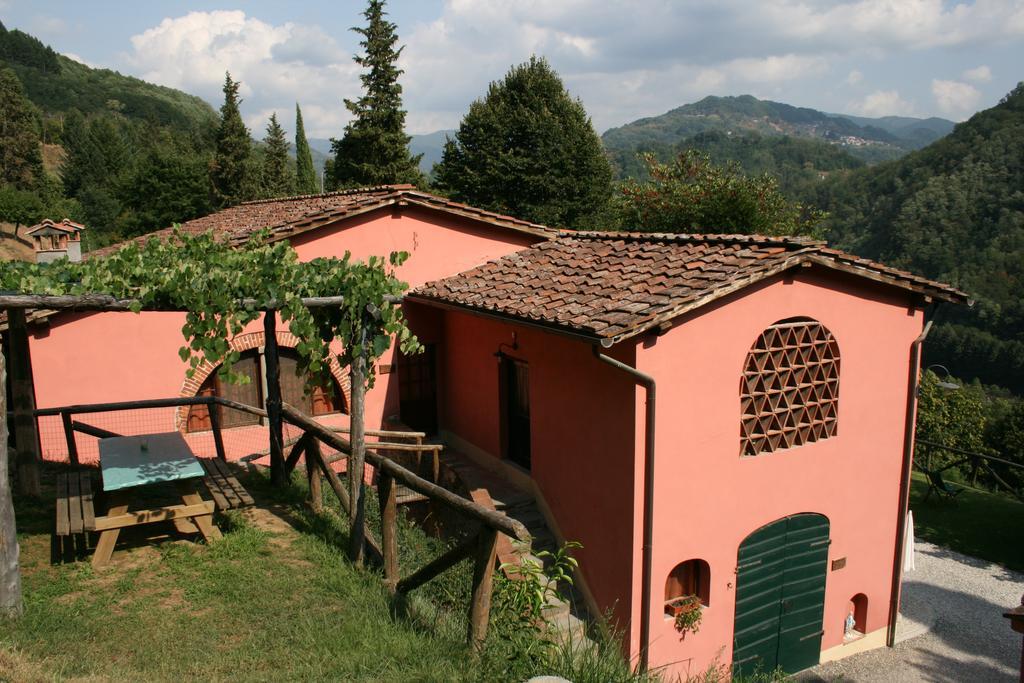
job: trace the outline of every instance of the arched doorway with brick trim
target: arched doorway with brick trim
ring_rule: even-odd
[[[257,358],[258,373],[253,377],[262,383],[262,389],[254,392],[254,396],[265,396],[265,377],[263,373],[263,353],[265,337],[263,332],[253,332],[239,335],[229,341],[230,350],[239,352],[243,359]],[[199,394],[214,376],[220,365],[203,360],[191,376],[184,379],[180,392],[181,397],[193,397]],[[331,358],[329,368],[336,385],[335,389],[340,395],[333,398],[339,404],[333,412],[347,413],[351,398],[349,379],[335,358]],[[299,341],[293,334],[278,331],[276,337],[278,346],[282,353],[282,385],[290,379],[286,374],[286,366],[293,366],[297,355],[293,350]],[[177,409],[175,419],[175,429],[183,432],[190,431],[190,406],[182,406]],[[252,400],[245,403],[263,403],[260,401]],[[331,396],[327,396],[327,400],[332,400]]]

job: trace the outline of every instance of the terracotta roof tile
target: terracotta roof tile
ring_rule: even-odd
[[[804,239],[738,235],[678,235],[623,233],[564,232],[554,239],[490,262],[457,275],[426,284],[410,293],[409,297],[496,313],[503,317],[517,318],[592,338],[614,341],[635,335],[729,293],[807,261],[950,301],[965,302],[968,297],[954,288],[828,248],[823,242]]]
[[[544,238],[555,236],[556,232],[543,226],[496,213],[474,208],[434,195],[416,190],[413,185],[390,185],[314,195],[300,196],[248,202],[199,218],[181,224],[178,229],[185,233],[198,234],[212,231],[218,238],[240,245],[261,229],[269,229],[273,238],[281,239],[386,206],[415,206],[442,211]],[[117,250],[131,242],[141,243],[152,238],[164,239],[170,237],[175,228],[166,228],[111,246],[87,252],[82,258],[101,257]]]

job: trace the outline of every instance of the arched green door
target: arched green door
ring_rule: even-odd
[[[820,656],[829,538],[829,521],[820,514],[806,513],[787,517],[760,528],[748,536],[739,547],[737,572],[733,662],[734,670],[748,675],[758,669],[767,673],[780,666],[788,674],[816,665]]]

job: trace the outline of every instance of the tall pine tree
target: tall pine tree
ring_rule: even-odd
[[[397,47],[396,25],[385,19],[385,0],[370,0],[363,14],[368,23],[365,28],[352,28],[364,37],[360,43],[366,54],[354,56],[354,60],[366,71],[360,76],[365,94],[356,101],[346,99],[344,103],[353,116],[341,140],[331,139],[334,156],[332,186],[337,187],[371,186],[394,183],[417,183],[423,181],[418,166],[420,155],[411,156],[409,150],[410,138],[404,131],[406,113],[401,102],[402,88],[397,79],[404,72],[396,66],[403,47]]]
[[[296,130],[295,139],[296,161],[296,190],[298,194],[316,194],[319,190],[319,184],[313,162],[311,151],[305,133],[301,110],[296,102]]]
[[[209,170],[213,204],[219,208],[233,205],[245,200],[249,185],[247,176],[250,168],[248,162],[251,151],[251,142],[248,130],[241,117],[239,109],[240,99],[238,95],[240,83],[233,80],[227,72],[223,89],[225,100],[221,108],[221,118],[216,137],[216,151]]]
[[[294,191],[294,178],[289,163],[288,153],[290,144],[286,141],[284,129],[278,124],[276,113],[272,113],[267,128],[267,134],[264,139],[265,147],[262,171],[262,193],[264,197],[271,198],[291,195]]]
[[[20,190],[35,190],[43,178],[43,168],[41,155],[38,116],[33,106],[25,96],[21,82],[10,68],[0,67],[0,184],[9,184]]]
[[[594,228],[605,219],[603,214],[611,193],[611,168],[600,141],[580,101],[570,96],[559,77],[544,59],[531,58],[529,62],[512,68],[504,80],[490,85],[487,95],[472,104],[454,138],[447,141],[442,160],[434,169],[435,186],[456,200],[551,226],[575,228]]]

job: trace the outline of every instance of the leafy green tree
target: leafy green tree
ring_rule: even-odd
[[[212,191],[212,200],[215,207],[222,208],[236,204],[249,198],[247,191],[251,181],[249,175],[251,167],[248,162],[251,152],[251,141],[249,133],[241,117],[239,106],[241,101],[238,94],[240,83],[232,80],[230,73],[226,73],[224,88],[225,101],[221,108],[221,118],[216,137],[216,151],[209,169],[209,174]]]
[[[0,183],[9,183],[17,189],[26,190],[34,189],[43,176],[43,169],[40,145],[40,124],[36,110],[24,95],[21,82],[13,71],[7,68],[0,67]]]
[[[296,161],[296,190],[298,194],[316,194],[319,190],[319,184],[313,163],[312,155],[305,132],[301,110],[297,102],[296,107],[296,128],[295,139]]]
[[[1016,400],[1008,411],[993,422],[988,437],[989,445],[1005,459],[1017,463],[1020,467],[1014,467],[996,462],[991,465],[995,471],[1006,483],[1020,492],[1024,493],[1024,400]]]
[[[402,87],[398,80],[403,71],[396,66],[403,47],[397,48],[396,25],[385,19],[384,0],[370,0],[363,15],[367,21],[367,26],[352,29],[364,37],[360,44],[366,52],[353,58],[364,70],[361,78],[364,93],[357,101],[345,99],[345,105],[353,116],[340,140],[332,139],[334,159],[332,182],[333,187],[370,186],[395,183],[421,183],[423,178],[418,168],[420,155],[412,156],[409,151],[410,138],[404,131],[406,113],[402,106]]]
[[[545,59],[535,58],[511,69],[503,80],[491,84],[485,97],[473,103],[454,137],[446,143],[442,160],[434,169],[435,187],[457,200],[551,226],[578,228],[592,227],[604,211],[611,193],[611,167],[581,102],[569,95],[559,77]]]
[[[267,134],[264,140],[265,145],[262,168],[262,182],[263,196],[269,198],[287,196],[294,193],[295,179],[289,164],[289,145],[286,140],[284,130],[279,124],[276,117],[276,113],[272,113],[267,128]]]
[[[124,225],[124,236],[140,234],[156,229],[168,227],[177,222],[183,222],[209,213],[211,209],[207,173],[207,161],[201,149],[196,149],[185,139],[166,128],[148,131],[150,146],[139,154],[137,162],[125,183],[125,202],[131,211],[131,217]]]
[[[17,189],[10,185],[1,185],[0,190],[0,221],[15,224],[15,232],[20,226],[33,225],[43,218],[44,204],[36,193]]]
[[[776,179],[768,174],[752,177],[744,175],[737,164],[714,165],[707,154],[693,150],[686,150],[678,155],[672,164],[661,164],[651,155],[645,155],[650,181],[627,181],[621,185],[617,205],[621,227],[628,230],[683,233],[696,232],[778,235],[818,235],[822,214],[786,199],[779,190]]]

